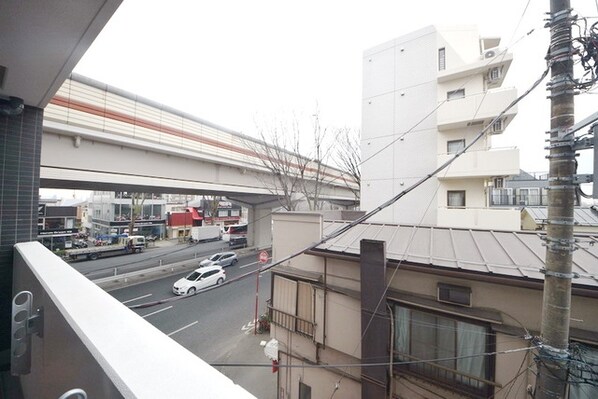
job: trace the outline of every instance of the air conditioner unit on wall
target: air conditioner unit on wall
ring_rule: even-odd
[[[502,49],[501,49],[497,47],[493,48],[484,50],[480,58],[483,59],[487,59],[492,58],[498,55],[502,52]]]

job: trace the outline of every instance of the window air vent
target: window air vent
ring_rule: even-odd
[[[467,287],[450,285],[448,284],[439,283],[437,291],[437,301],[447,303],[463,306],[471,307],[471,299],[472,295],[471,288]]]
[[[478,126],[483,124],[485,122],[482,120],[478,121],[475,121],[469,122],[468,121],[467,126]]]

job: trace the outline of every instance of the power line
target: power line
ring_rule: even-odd
[[[320,245],[343,234],[349,230],[370,218],[396,202],[417,188],[437,174],[448,167],[460,156],[466,152],[483,137],[496,121],[502,118],[502,116],[522,100],[542,82],[550,70],[550,62],[539,78],[524,93],[514,100],[502,111],[484,128],[480,132],[471,142],[460,150],[451,158],[431,172],[392,198],[388,200],[373,210],[329,234],[323,237],[318,241],[306,247],[268,265],[263,266],[255,271],[248,272],[230,280],[225,281],[221,286],[223,286],[244,279],[256,273],[264,273],[277,266],[309,251],[314,249]],[[132,309],[143,308],[187,298],[188,296],[181,297],[172,297],[159,301],[131,306]],[[194,295],[214,289],[220,286],[213,286],[202,290],[197,291]]]
[[[401,361],[373,363],[358,363],[336,364],[301,364],[277,365],[281,368],[318,368],[322,369],[331,368],[375,367],[386,366],[390,365],[397,366],[417,364],[423,364],[444,362],[446,361],[489,356],[512,354],[514,353],[531,351],[538,348],[538,346],[534,346],[500,351],[478,353],[474,354],[441,358],[419,360]],[[272,363],[208,363],[214,367],[272,367]]]

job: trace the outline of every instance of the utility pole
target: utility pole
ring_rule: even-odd
[[[572,274],[572,257],[575,246],[573,235],[575,194],[574,176],[576,172],[575,152],[573,147],[574,135],[567,130],[574,124],[574,101],[575,83],[573,79],[572,38],[572,18],[569,0],[550,0],[550,23],[551,42],[548,60],[551,64],[551,79],[548,85],[550,93],[551,109],[549,169],[548,214],[548,221],[546,243],[546,265],[544,286],[542,319],[539,356],[537,362],[538,373],[535,394],[535,399],[550,399],[565,398],[567,387],[567,376],[569,337]]]

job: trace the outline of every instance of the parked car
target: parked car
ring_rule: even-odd
[[[230,266],[235,264],[239,261],[235,252],[223,252],[221,253],[217,253],[209,257],[208,259],[202,260],[199,264],[200,267],[211,266],[218,265],[223,267]]]
[[[187,276],[176,281],[173,286],[173,293],[177,295],[193,295],[195,292],[208,287],[221,284],[225,281],[226,277],[224,269],[220,266],[205,266],[207,267],[198,268]]]
[[[77,239],[72,242],[72,248],[86,248],[88,247],[88,243],[85,240],[81,239]]]
[[[154,234],[149,234],[151,235],[146,236],[146,241],[151,242],[153,242],[157,240],[158,238],[158,236]]]

